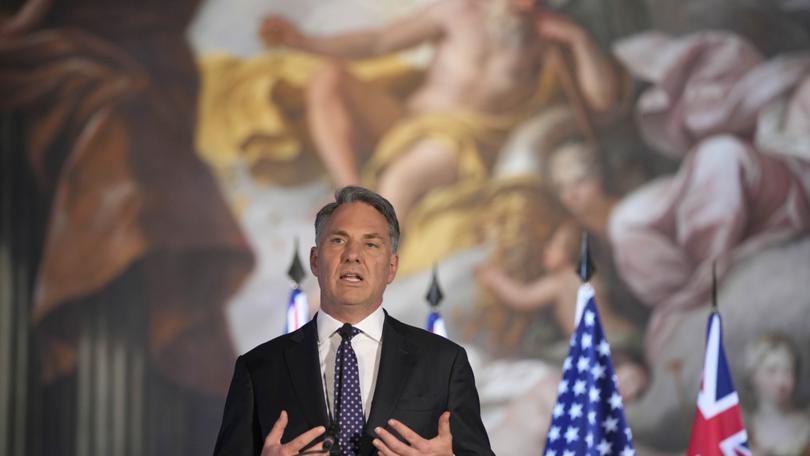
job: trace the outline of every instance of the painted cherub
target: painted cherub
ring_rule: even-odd
[[[797,408],[794,396],[799,366],[798,352],[793,342],[787,335],[780,333],[765,333],[747,348],[745,357],[747,378],[754,393],[755,403],[753,411],[747,415],[746,420],[753,454],[774,456],[807,454],[810,449],[810,412]]]

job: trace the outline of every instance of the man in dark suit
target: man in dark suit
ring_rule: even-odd
[[[381,308],[383,292],[397,274],[399,226],[391,203],[375,193],[359,187],[345,187],[336,193],[336,201],[323,207],[316,217],[316,245],[310,252],[310,268],[321,286],[321,308],[315,318],[297,331],[272,340],[239,357],[226,402],[221,430],[216,443],[215,455],[295,455],[302,450],[321,450],[323,441],[312,447],[308,444],[334,433],[342,455],[492,455],[488,438],[480,417],[480,406],[473,375],[464,349],[447,339],[397,321]]]

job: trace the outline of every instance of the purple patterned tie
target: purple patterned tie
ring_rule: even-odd
[[[336,353],[335,376],[335,406],[339,428],[339,443],[342,456],[352,456],[356,454],[364,425],[364,419],[359,379],[358,361],[350,340],[361,331],[346,322],[338,331],[342,339]]]

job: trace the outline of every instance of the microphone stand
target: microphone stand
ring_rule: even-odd
[[[316,454],[328,454],[331,456],[340,456],[341,452],[339,444],[339,425],[331,410],[329,397],[325,374],[323,374],[323,381],[329,424],[324,433],[305,446],[296,456]],[[336,413],[339,414],[342,400],[336,393]],[[338,372],[338,385],[342,384],[343,368],[342,363]],[[317,443],[322,441],[322,449],[318,450],[307,450]]]

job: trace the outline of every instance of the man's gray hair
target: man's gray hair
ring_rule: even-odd
[[[322,230],[329,218],[336,209],[342,205],[357,202],[361,202],[367,204],[375,209],[386,218],[389,228],[389,234],[392,253],[396,254],[398,247],[400,235],[400,229],[394,208],[389,201],[380,195],[372,191],[362,187],[356,186],[347,186],[340,189],[335,192],[335,201],[326,205],[317,213],[315,221],[315,236],[316,245],[320,245]]]

